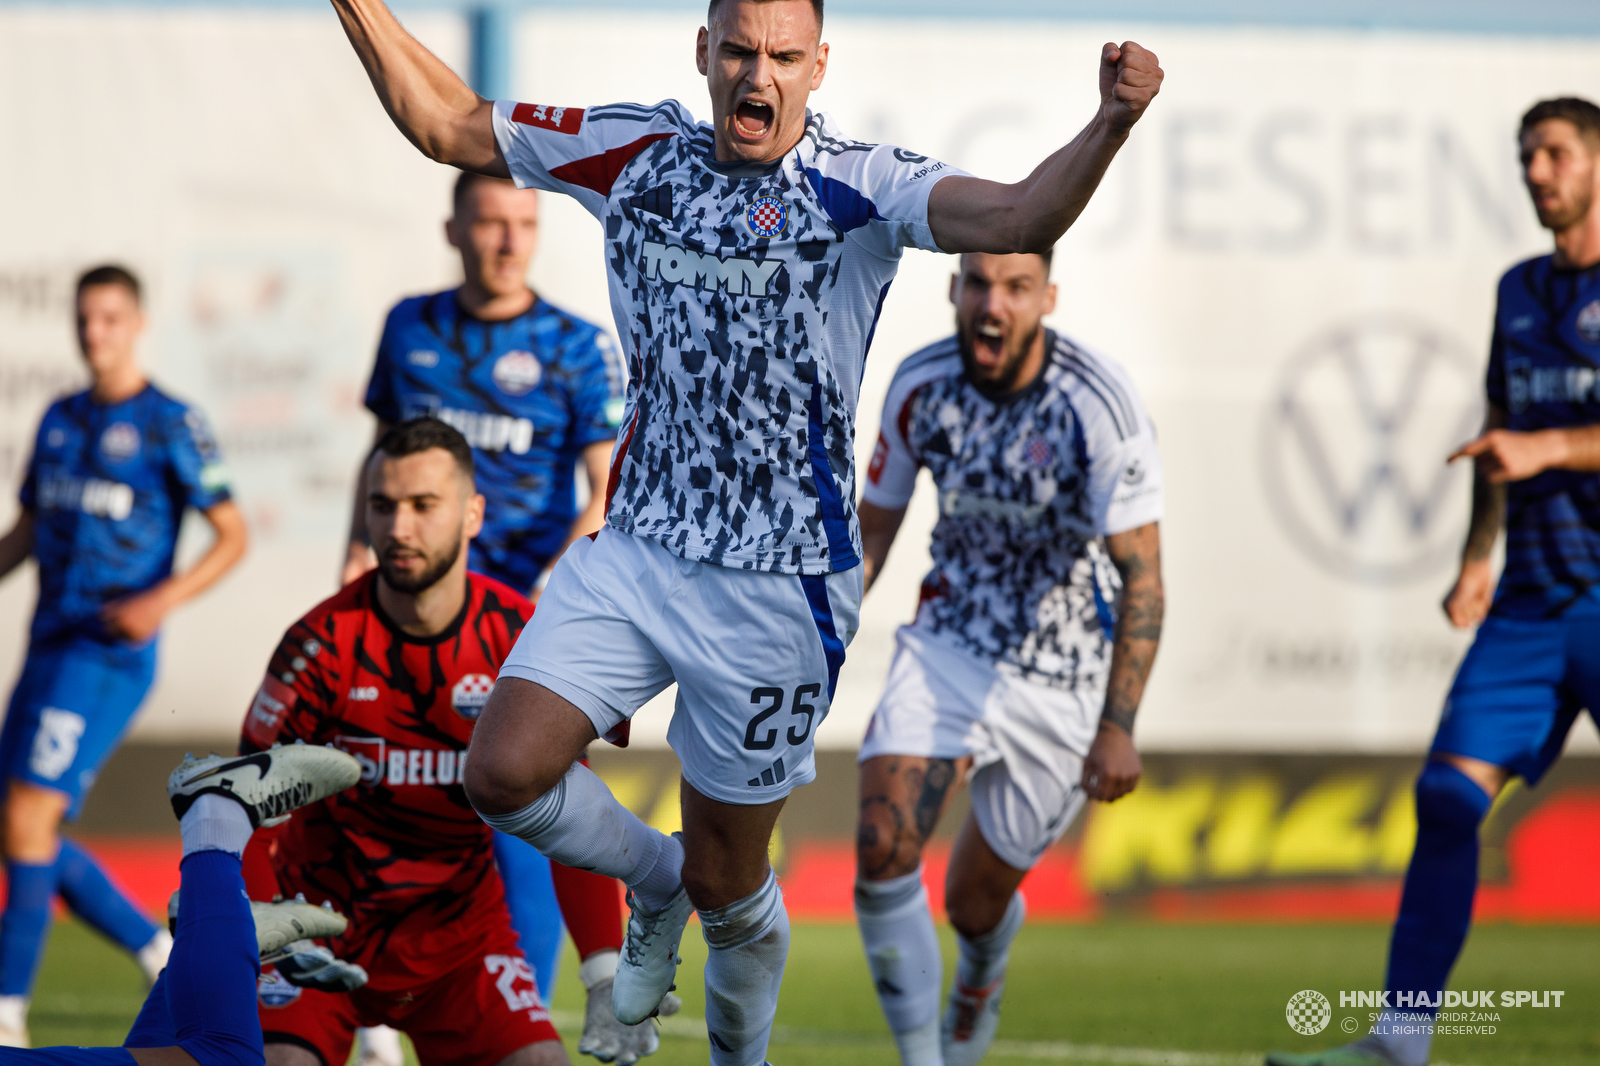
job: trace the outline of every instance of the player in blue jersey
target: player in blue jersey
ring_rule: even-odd
[[[454,187],[454,216],[445,224],[447,238],[460,254],[465,281],[456,289],[405,299],[388,314],[365,402],[378,421],[378,436],[400,421],[422,416],[435,416],[459,429],[473,446],[479,487],[486,497],[485,527],[471,547],[470,568],[536,597],[542,574],[570,542],[601,527],[609,457],[622,418],[626,368],[607,332],[541,299],[525,282],[538,222],[536,193],[505,181],[464,172]],[[344,579],[347,583],[374,566],[360,507],[356,506]],[[576,505],[576,469],[581,467],[588,483],[589,503],[580,515]]]
[[[1014,185],[986,181],[899,146],[854,141],[806,104],[827,73],[822,0],[711,0],[694,49],[711,98],[711,122],[698,122],[680,101],[576,107],[482,100],[404,30],[380,0],[332,0],[386,110],[418,148],[439,161],[572,197],[599,221],[615,322],[630,359],[627,414],[608,481],[606,527],[564,553],[485,706],[466,765],[466,794],[488,823],[532,843],[553,860],[619,878],[632,890],[629,932],[612,990],[617,1018],[636,1024],[656,1011],[675,978],[679,941],[694,911],[709,949],[704,971],[710,1056],[714,1066],[760,1066],[768,1044],[790,938],[786,909],[766,855],[786,795],[815,777],[814,746],[860,613],[861,539],[855,513],[854,420],[862,373],[875,326],[904,251],[1043,252],[1075,221],[1163,80],[1156,57],[1130,41],[1101,50],[1098,109],[1080,134]],[[576,757],[598,736],[618,735],[641,705],[676,681],[678,698],[668,738],[682,765],[682,840],[659,833],[630,813]]]
[[[452,217],[445,224],[446,239],[460,254],[463,283],[456,289],[405,299],[389,312],[365,399],[381,435],[400,421],[429,414],[457,427],[473,446],[478,488],[487,499],[483,530],[470,544],[469,567],[537,599],[547,567],[575,539],[601,527],[609,458],[622,415],[626,369],[608,333],[540,298],[526,283],[538,226],[538,194],[502,180],[464,171],[454,186]],[[561,901],[577,939],[587,981],[609,978],[606,922],[615,933],[622,924],[613,883],[609,898],[594,885],[574,885],[591,875],[557,869],[554,879],[548,858],[515,837],[497,832],[494,852],[506,885],[512,921],[542,990],[553,988],[563,929]],[[364,525],[366,490],[358,483],[344,577],[346,584],[375,565]],[[362,1060],[370,1066],[399,1066],[398,1036],[370,1030],[361,1035]],[[576,504],[576,469],[585,475],[590,499],[580,514]],[[612,1035],[623,1041],[643,1038],[630,1029]],[[611,912],[589,915],[608,898]]]
[[[32,555],[38,562],[39,597],[32,623],[28,654],[0,733],[0,767],[5,795],[4,834],[8,894],[0,928],[0,1044],[25,1045],[27,1003],[57,894],[81,918],[134,954],[152,980],[165,959],[171,940],[114,887],[87,851],[59,835],[60,822],[76,816],[96,775],[125,732],[154,678],[158,629],[166,614],[212,585],[244,555],[247,537],[215,442],[202,414],[149,384],[138,361],[137,343],[145,324],[137,278],[121,267],[103,266],[83,274],[76,289],[77,337],[93,383],[89,389],[53,403],[42,418],[20,496],[21,516],[0,542],[0,577]],[[192,568],[175,575],[173,561],[181,519],[190,506],[201,512],[215,531],[215,542]]]
[[[1470,528],[1457,582],[1443,604],[1452,625],[1479,630],[1455,677],[1427,763],[1416,785],[1418,835],[1391,941],[1386,985],[1388,1010],[1365,1039],[1318,1055],[1269,1054],[1271,1066],[1422,1066],[1428,1061],[1435,1013],[1469,928],[1478,875],[1479,827],[1501,789],[1515,776],[1534,786],[1559,755],[1577,715],[1600,707],[1600,108],[1584,99],[1562,98],[1538,103],[1523,116],[1519,133],[1524,178],[1540,221],[1554,236],[1555,252],[1513,266],[1500,280],[1488,371],[1486,431],[1450,458],[1473,458],[1476,467]],[[1506,532],[1505,564],[1496,585],[1490,558],[1502,527]]]

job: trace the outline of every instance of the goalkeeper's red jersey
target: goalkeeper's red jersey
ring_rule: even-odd
[[[241,748],[252,752],[279,742],[331,743],[358,758],[364,773],[358,785],[298,812],[268,843],[280,888],[288,896],[300,891],[314,904],[327,899],[352,920],[348,934],[330,943],[338,955],[368,968],[374,990],[411,988],[482,954],[481,944],[509,926],[504,890],[493,861],[491,831],[470,806],[461,783],[469,739],[503,661],[534,608],[525,597],[492,579],[469,573],[467,602],[458,618],[441,634],[426,639],[406,636],[375,602],[375,571],[347,586],[287,630],[245,720]]]

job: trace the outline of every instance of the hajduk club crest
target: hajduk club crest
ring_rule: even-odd
[[[782,237],[787,227],[787,207],[777,196],[765,195],[756,199],[746,211],[745,220],[748,229],[755,237],[767,239]]]

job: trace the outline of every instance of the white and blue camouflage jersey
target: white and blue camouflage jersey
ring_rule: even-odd
[[[1160,520],[1163,508],[1162,469],[1152,424],[1121,367],[1047,330],[1045,367],[1031,386],[995,402],[966,380],[956,337],[947,338],[906,358],[891,381],[880,433],[862,499],[876,506],[897,510],[910,503],[919,467],[928,467],[938,494],[939,516],[930,545],[934,566],[924,580],[916,624],[1012,675],[1055,688],[1105,684],[1120,580],[1104,548],[1103,537]]]
[[[743,569],[810,575],[846,570],[860,562],[853,462],[855,410],[868,347],[903,248],[937,249],[927,221],[928,190],[956,169],[899,148],[848,141],[822,115],[810,114],[802,141],[780,161],[760,165],[715,163],[712,131],[676,102],[557,108],[501,101],[494,108],[495,133],[516,184],[570,194],[602,222],[614,320],[632,362],[626,419],[612,470],[608,522],[622,531],[658,540],[680,557]]]

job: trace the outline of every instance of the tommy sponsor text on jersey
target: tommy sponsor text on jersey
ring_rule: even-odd
[[[681,557],[739,568],[816,576],[847,569],[860,562],[853,461],[855,410],[864,363],[881,308],[905,247],[937,250],[927,222],[927,193],[937,181],[957,170],[894,146],[859,143],[843,137],[824,115],[812,114],[800,143],[781,160],[761,165],[715,163],[712,131],[676,102],[561,108],[497,102],[494,130],[517,184],[570,194],[601,221],[616,325],[633,362],[622,445],[615,461],[608,521],[625,532],[656,539]]]
[[[995,401],[983,395],[965,378],[957,338],[948,338],[907,357],[891,382],[880,433],[862,498],[877,506],[898,509],[910,503],[919,467],[928,467],[938,494],[939,518],[932,539],[933,568],[925,578],[916,624],[1015,675],[1055,688],[1102,683],[1109,669],[1114,612],[1121,582],[1104,549],[1103,537],[1159,520],[1162,512],[1162,469],[1150,420],[1121,367],[1048,330],[1046,362],[1036,381],[1018,393]]]

